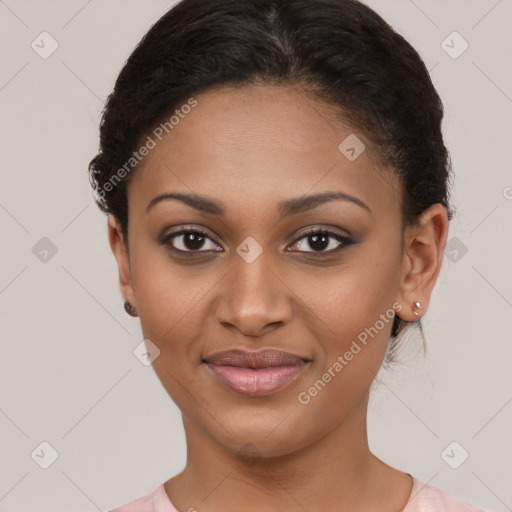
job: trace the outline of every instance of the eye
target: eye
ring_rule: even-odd
[[[198,252],[219,251],[219,246],[204,232],[196,228],[192,229],[185,229],[169,234],[162,239],[162,243],[168,246],[173,250],[177,252]]]
[[[295,241],[289,250],[293,251],[323,254],[336,252],[353,243],[351,239],[338,233],[323,229],[316,228],[308,231]],[[197,228],[183,229],[166,235],[162,240],[162,244],[167,246],[173,251],[179,253],[195,253],[200,254],[206,252],[219,252],[223,249],[205,232]]]
[[[296,250],[300,252],[327,253],[335,252],[353,243],[349,238],[340,234],[326,230],[322,230],[317,228],[309,231],[304,234],[291,246],[292,250]]]

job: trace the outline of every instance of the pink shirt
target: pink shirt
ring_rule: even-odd
[[[402,512],[483,512],[482,510],[467,503],[458,500],[442,490],[432,486],[425,484],[412,476],[413,484],[410,499]],[[138,499],[113,510],[109,512],[180,512],[172,504],[165,491],[164,484],[160,484],[152,494]]]

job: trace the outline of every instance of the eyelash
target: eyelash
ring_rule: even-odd
[[[301,253],[312,254],[316,257],[321,257],[325,255],[331,255],[341,250],[354,243],[351,239],[338,233],[327,230],[329,229],[312,228],[302,233],[291,245],[293,246],[302,240],[314,235],[324,235],[337,241],[341,244],[334,249],[318,251],[295,251]],[[199,228],[184,229],[166,235],[161,241],[162,244],[167,246],[172,251],[181,255],[186,254],[191,254],[186,257],[195,257],[192,255],[198,255],[206,253],[221,252],[217,250],[186,250],[177,249],[170,244],[171,240],[179,236],[189,234],[199,234],[217,244],[206,232]]]

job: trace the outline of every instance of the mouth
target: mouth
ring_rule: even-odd
[[[238,394],[248,396],[264,396],[281,390],[297,379],[311,362],[310,359],[286,352],[270,349],[266,349],[255,352],[237,349],[218,353],[205,357],[203,361],[211,374],[220,382]]]

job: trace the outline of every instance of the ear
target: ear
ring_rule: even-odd
[[[109,244],[117,262],[119,273],[119,287],[124,300],[128,300],[136,308],[134,297],[128,249],[124,239],[120,225],[118,221],[113,215],[109,215],[107,221]]]
[[[434,204],[425,210],[420,217],[418,224],[407,228],[404,237],[404,251],[402,263],[399,294],[397,301],[403,306],[398,316],[406,321],[416,321],[427,311],[432,291],[436,282],[441,268],[448,231],[448,216],[445,207],[440,204]],[[415,302],[420,302],[421,307],[416,307]]]

